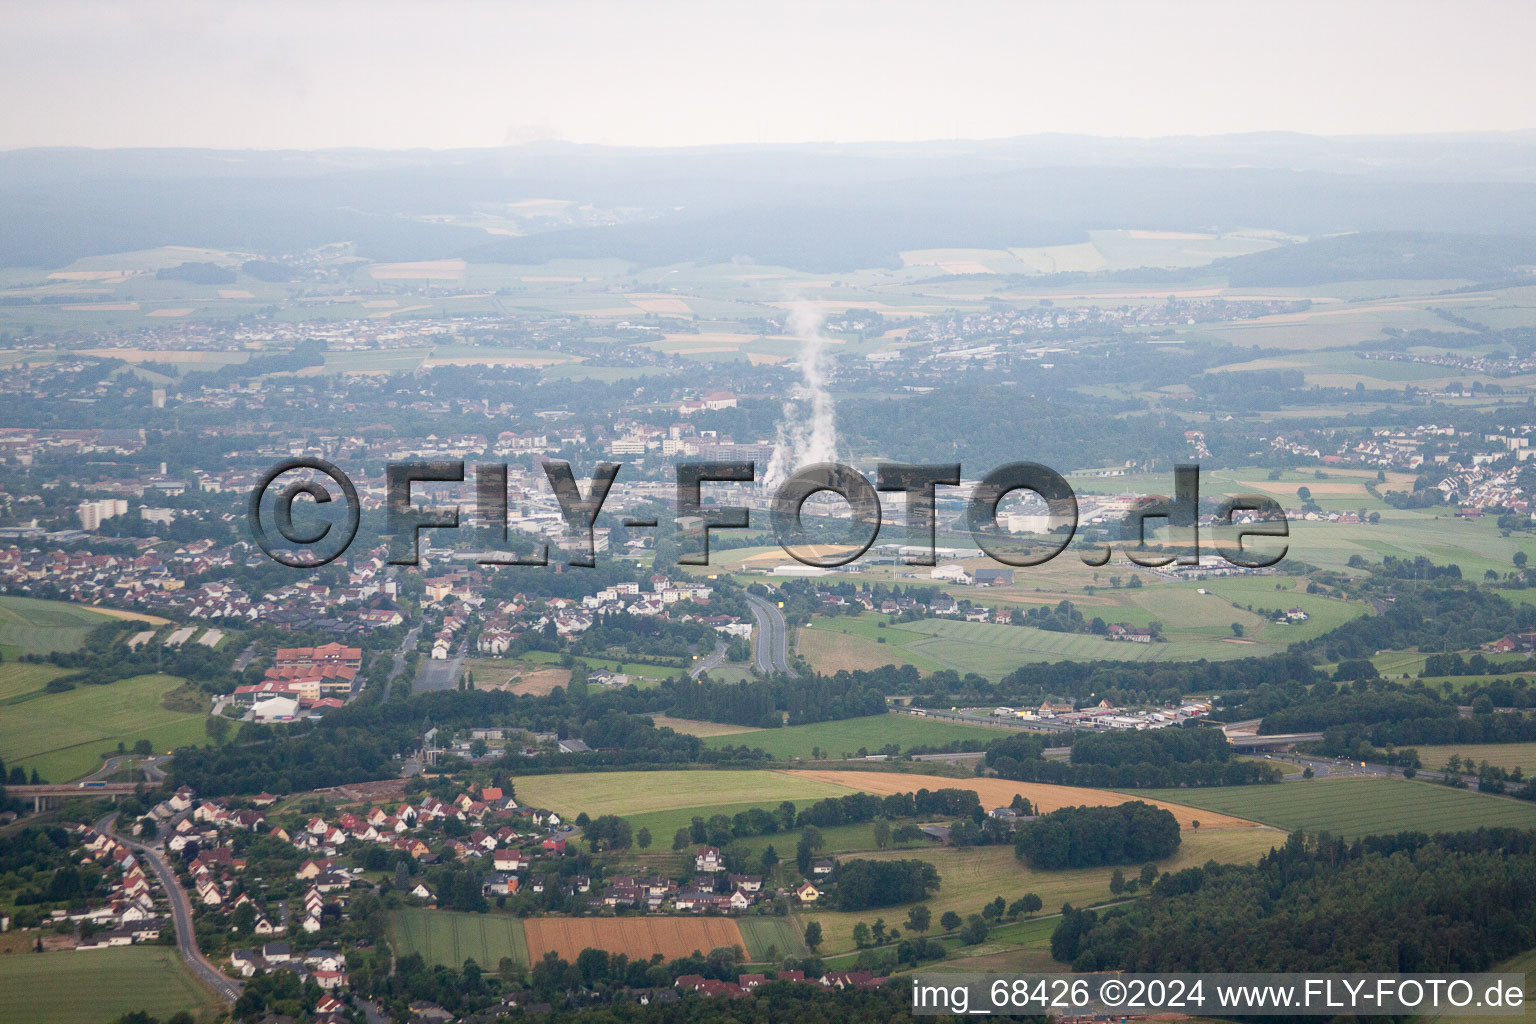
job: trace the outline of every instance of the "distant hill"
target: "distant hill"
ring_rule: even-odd
[[[1216,261],[1204,272],[1226,275],[1231,285],[1238,287],[1271,286],[1303,286],[1352,280],[1421,279],[1469,279],[1475,281],[1501,281],[1517,275],[1524,268],[1536,266],[1536,236],[1485,235],[1412,232],[1368,232],[1327,238]]]
[[[1037,246],[1083,241],[1091,228],[1208,231],[1266,228],[1311,237],[1349,232],[1536,235],[1536,139],[1524,136],[1328,139],[1286,135],[1245,135],[1210,139],[1126,140],[1052,136],[994,141],[888,145],[736,147],[654,150],[544,144],[500,150],[274,153],[185,150],[27,150],[0,152],[0,266],[61,266],[86,256],[177,244],[268,256],[350,241],[364,258],[386,261],[464,256],[477,261],[539,262],[554,257],[617,257],[648,265],[743,258],[819,272],[896,264],[900,251],[919,248]],[[529,225],[533,234],[510,238],[442,220],[530,198],[558,199],[626,213],[601,226]],[[1290,249],[1230,262],[1229,273],[1277,275]],[[1402,269],[1442,277],[1440,261],[1413,258]]]

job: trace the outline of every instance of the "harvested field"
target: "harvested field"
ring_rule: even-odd
[[[221,364],[246,362],[250,353],[209,350],[162,350],[121,347],[103,347],[99,348],[75,350],[75,354],[99,358],[120,359],[126,362],[214,363]],[[137,303],[121,304],[126,308],[138,308]],[[114,308],[104,305],[81,307],[86,308]]]
[[[670,728],[679,733],[701,737],[729,736],[764,731],[758,728],[722,723],[674,718],[666,715],[656,715],[650,715],[657,728]]]
[[[692,309],[684,299],[677,297],[662,295],[626,295],[632,304],[643,312],[662,314],[677,314],[686,315],[692,313]]]
[[[571,678],[571,670],[559,668],[540,668],[512,674],[508,679],[499,683],[482,684],[480,677],[476,675],[476,689],[501,689],[512,693],[542,696],[546,696],[556,688],[568,686]]]
[[[1138,799],[1165,808],[1174,814],[1183,828],[1189,828],[1192,821],[1198,819],[1202,829],[1255,828],[1255,822],[1206,810],[1196,811],[1189,807],[1135,794],[1096,789],[983,778],[953,779],[922,775],[896,773],[826,770],[822,771],[791,771],[786,774],[799,778],[848,787],[880,795],[915,791],[919,789],[964,788],[977,792],[984,806],[988,808],[1008,805],[1015,794],[1021,794],[1040,811],[1047,812],[1070,806],[1111,806]]]
[[[139,271],[128,269],[104,269],[100,270],[62,271],[51,272],[48,276],[48,280],[77,281],[97,281],[113,283],[120,283],[136,275]]]
[[[130,610],[111,608],[91,604],[77,603],[71,603],[72,607],[82,608],[109,618],[134,621],[139,621],[158,626],[168,624],[172,620],[158,616]]]
[[[468,264],[462,259],[446,259],[441,260],[386,264],[378,264],[371,267],[368,272],[376,280],[412,279],[439,279],[456,280],[462,277]]]
[[[572,361],[558,354],[540,355],[517,355],[499,354],[493,351],[482,355],[463,355],[443,357],[431,356],[424,362],[425,366],[472,366],[479,365],[492,366],[539,367],[559,364]],[[422,307],[408,307],[394,312],[405,312]],[[387,314],[371,314],[377,316]]]
[[[846,670],[850,671],[871,670],[887,665],[905,665],[905,659],[891,646],[864,637],[837,633],[829,629],[812,628],[799,630],[796,649],[819,672],[830,674]]]
[[[533,917],[525,920],[524,926],[530,958],[535,963],[550,951],[573,963],[582,949],[595,948],[628,955],[632,959],[647,959],[658,952],[669,960],[686,956],[696,951],[706,953],[717,947],[746,946],[735,920],[719,918],[652,917],[642,918],[579,918]]]

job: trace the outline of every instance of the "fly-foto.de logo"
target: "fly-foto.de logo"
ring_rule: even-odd
[[[1076,494],[1062,474],[1036,462],[1015,462],[993,469],[964,495],[961,525],[983,555],[1012,568],[1041,565],[1059,556],[1078,539],[1077,554],[1089,567],[1107,564],[1116,546],[1136,565],[1199,565],[1202,542],[1236,568],[1264,568],[1280,562],[1288,552],[1289,527],[1283,509],[1271,498],[1256,494],[1225,496],[1201,509],[1199,465],[1175,466],[1173,496],[1141,495],[1110,529],[1079,540],[1080,512]],[[833,568],[855,562],[873,546],[884,522],[880,493],[899,496],[904,529],[903,562],[913,566],[936,565],[940,489],[961,486],[960,464],[879,463],[874,480],[844,463],[821,463],[801,468],[756,502],[758,512],[766,512],[774,539],[787,555],[808,567]],[[356,486],[342,470],[322,458],[291,458],[270,467],[249,496],[248,519],[256,543],[276,562],[300,569],[321,567],[343,554],[358,535],[362,509]],[[713,532],[754,529],[750,504],[721,504],[728,488],[756,484],[758,470],[753,462],[680,462],[676,468],[673,530],[680,549],[678,565],[707,566]],[[413,502],[413,487],[467,482],[464,460],[395,461],[385,467],[384,532],[391,565],[418,565],[422,530],[451,531],[461,529],[461,504],[419,508]],[[623,464],[599,462],[583,488],[568,461],[545,461],[542,467],[564,527],[564,564],[583,568],[596,565],[595,529]],[[550,564],[549,541],[509,546],[508,465],[482,462],[471,469],[477,565],[544,566]],[[1047,509],[1027,538],[1005,527],[998,511],[1006,498],[1023,494]],[[1184,534],[1176,543],[1149,544],[1149,530],[1160,524]],[[834,520],[841,535],[834,544],[819,538],[812,525]],[[628,531],[659,528],[656,517],[618,520]],[[830,514],[807,513],[812,498],[835,506]],[[1261,551],[1246,545],[1254,537],[1271,541]]]

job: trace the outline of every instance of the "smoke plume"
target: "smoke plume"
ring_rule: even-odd
[[[822,318],[818,308],[806,303],[797,303],[792,307],[789,326],[801,343],[798,365],[803,379],[784,402],[778,427],[775,448],[764,479],[765,486],[771,490],[804,465],[836,461],[836,425],[833,404],[826,387],[827,340],[821,331]]]

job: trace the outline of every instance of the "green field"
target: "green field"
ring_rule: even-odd
[[[1488,744],[1419,745],[1414,747],[1419,753],[1423,764],[1426,768],[1437,769],[1443,767],[1451,756],[1455,755],[1479,765],[1486,762],[1492,766],[1508,770],[1520,767],[1527,777],[1536,775],[1536,742]]]
[[[65,670],[49,664],[35,664],[8,661],[0,664],[0,706],[25,702],[43,695],[43,688],[50,679],[63,674]]]
[[[1230,660],[1271,653],[1277,648],[1262,642],[1234,642],[1230,633],[1203,638],[1190,637],[1151,644],[1114,643],[1096,635],[1052,632],[1029,627],[970,622],[934,618],[904,624],[902,628],[924,634],[928,637],[908,645],[916,652],[959,671],[975,671],[994,679],[1027,662],[1073,660],[1163,661]],[[1175,619],[1164,620],[1166,636],[1174,633]]]
[[[809,952],[804,945],[802,929],[796,927],[791,918],[747,915],[737,921],[751,959],[758,962],[779,961],[788,956],[802,956]],[[776,949],[778,957],[770,958],[769,952]]]
[[[817,617],[799,634],[799,650],[822,672],[875,667],[884,664],[910,664],[925,672],[946,668],[999,677],[1027,662],[1070,660],[1155,661],[1208,659],[1214,661],[1263,656],[1315,638],[1370,610],[1365,605],[1305,593],[1306,580],[1290,576],[1266,576],[1171,583],[1156,579],[1136,588],[1106,586],[1111,576],[1126,577],[1121,573],[1092,573],[1077,565],[1034,581],[1043,589],[1027,591],[1024,584],[991,590],[952,586],[942,588],[953,596],[1002,608],[1052,605],[1065,596],[1087,617],[1144,627],[1155,621],[1162,623],[1165,641],[1148,645],[1111,642],[1096,634],[1052,632],[1031,627],[943,619],[891,622],[881,615]],[[1275,624],[1259,613],[1265,610],[1301,607],[1309,618],[1296,624]],[[1233,636],[1233,623],[1242,625],[1243,637]]]
[[[529,961],[522,920],[509,914],[478,914],[419,908],[405,908],[390,914],[389,933],[401,955],[419,954],[429,963],[440,963],[457,967],[467,959],[472,959],[488,970],[494,970],[502,958],[510,958],[518,964],[527,965]]]
[[[119,740],[131,748],[138,739],[149,739],[157,752],[169,751],[175,747],[209,742],[204,729],[205,715],[167,710],[161,703],[164,695],[182,685],[182,680],[165,674],[129,678],[104,686],[85,685],[60,694],[44,693],[26,700],[24,706],[0,713],[0,757],[8,764],[36,770],[48,782],[66,782],[91,772],[100,766],[103,752],[114,751]]]
[[[1280,785],[1137,791],[1141,795],[1248,818],[1288,830],[1325,831],[1348,838],[1401,831],[1442,832],[1489,826],[1536,828],[1536,804],[1422,782],[1383,778],[1379,779],[1320,779],[1307,782],[1288,782]]]
[[[764,750],[777,759],[811,758],[813,748],[819,748],[823,757],[836,758],[851,755],[864,747],[871,753],[892,742],[903,749],[921,745],[940,746],[959,740],[972,740],[983,743],[1008,736],[1009,732],[999,729],[945,722],[899,714],[886,714],[760,731],[752,733],[704,738],[705,745],[714,748],[743,745]]]
[[[686,809],[691,815],[724,804],[750,806],[775,805],[784,800],[813,800],[828,796],[843,796],[853,791],[847,788],[770,770],[729,771],[691,771],[623,772],[533,776],[517,779],[517,796],[520,803],[551,809],[572,816],[583,811],[594,817],[606,813],[620,814],[635,822],[636,816],[661,811]]]
[[[980,912],[982,905],[1000,895],[1010,901],[1032,891],[1043,899],[1045,913],[1056,912],[1065,901],[1078,906],[1110,900],[1109,882],[1114,869],[1108,867],[1045,871],[1031,869],[1019,862],[1011,845],[964,848],[945,847],[860,854],[871,859],[921,859],[934,864],[940,875],[940,889],[927,903],[933,912],[936,929],[938,916],[949,909],[964,915]],[[1282,835],[1269,828],[1186,831],[1176,855],[1158,863],[1161,870],[1177,870],[1214,860],[1231,863],[1251,862],[1284,840]],[[856,912],[838,912],[807,909],[796,912],[799,918],[822,922],[825,952],[834,953],[853,948],[852,929],[858,921],[872,922],[877,916],[900,928],[907,909],[903,906]]]
[[[732,817],[736,814],[755,809],[775,810],[785,798],[722,804],[707,804],[624,816],[636,832],[642,827],[649,830],[653,838],[651,853],[670,851],[673,836],[678,830],[689,826],[694,815],[706,819],[716,814]],[[765,838],[765,842],[774,841],[781,847],[787,841],[782,834]],[[798,807],[808,805],[812,800],[803,798],[794,800]],[[851,791],[843,790],[834,795],[844,795]]]
[[[90,630],[108,621],[108,617],[89,610],[64,603],[12,596],[0,596],[0,645],[8,659],[18,654],[45,654],[55,651],[68,651],[78,648]]]
[[[986,941],[975,946],[964,946],[955,939],[940,939],[951,951],[951,958],[924,967],[924,973],[945,972],[980,973],[998,971],[1039,971],[1058,972],[1066,968],[1050,956],[1050,937],[1059,923],[1058,915],[1045,916],[1025,919],[993,929]]]
[[[1422,1016],[1414,1019],[1417,1024],[1505,1024],[1528,1019],[1533,1012],[1531,1007],[1536,1004],[1536,949],[1521,954],[1488,968],[1491,973],[1525,974],[1525,1013],[1513,1015],[1480,1014],[1466,1015]]]
[[[874,838],[874,822],[863,822],[856,824],[833,826],[820,829],[826,844],[824,849],[827,854],[838,855],[874,850],[878,848]],[[768,845],[773,845],[782,858],[788,857],[794,848],[798,832],[782,833],[751,837],[741,840],[754,856],[759,856]],[[889,840],[888,849],[918,848],[927,849],[933,847],[934,841],[925,837],[905,843]],[[891,823],[893,830],[904,823]]]
[[[1369,506],[1381,512],[1381,522],[1376,526],[1301,522],[1291,522],[1291,555],[1321,568],[1347,571],[1348,558],[1356,553],[1375,563],[1388,554],[1409,558],[1422,554],[1438,564],[1457,564],[1464,579],[1480,579],[1488,568],[1503,573],[1510,570],[1514,553],[1522,550],[1529,557],[1536,557],[1536,540],[1527,535],[1502,536],[1491,516],[1480,520],[1457,520],[1450,510],[1400,510],[1373,504]]]
[[[139,1009],[161,1019],[183,1010],[192,1012],[200,1019],[211,1019],[220,1004],[193,978],[173,947],[144,945],[77,952],[71,951],[42,954],[14,954],[0,957],[0,1024],[102,1024]]]

